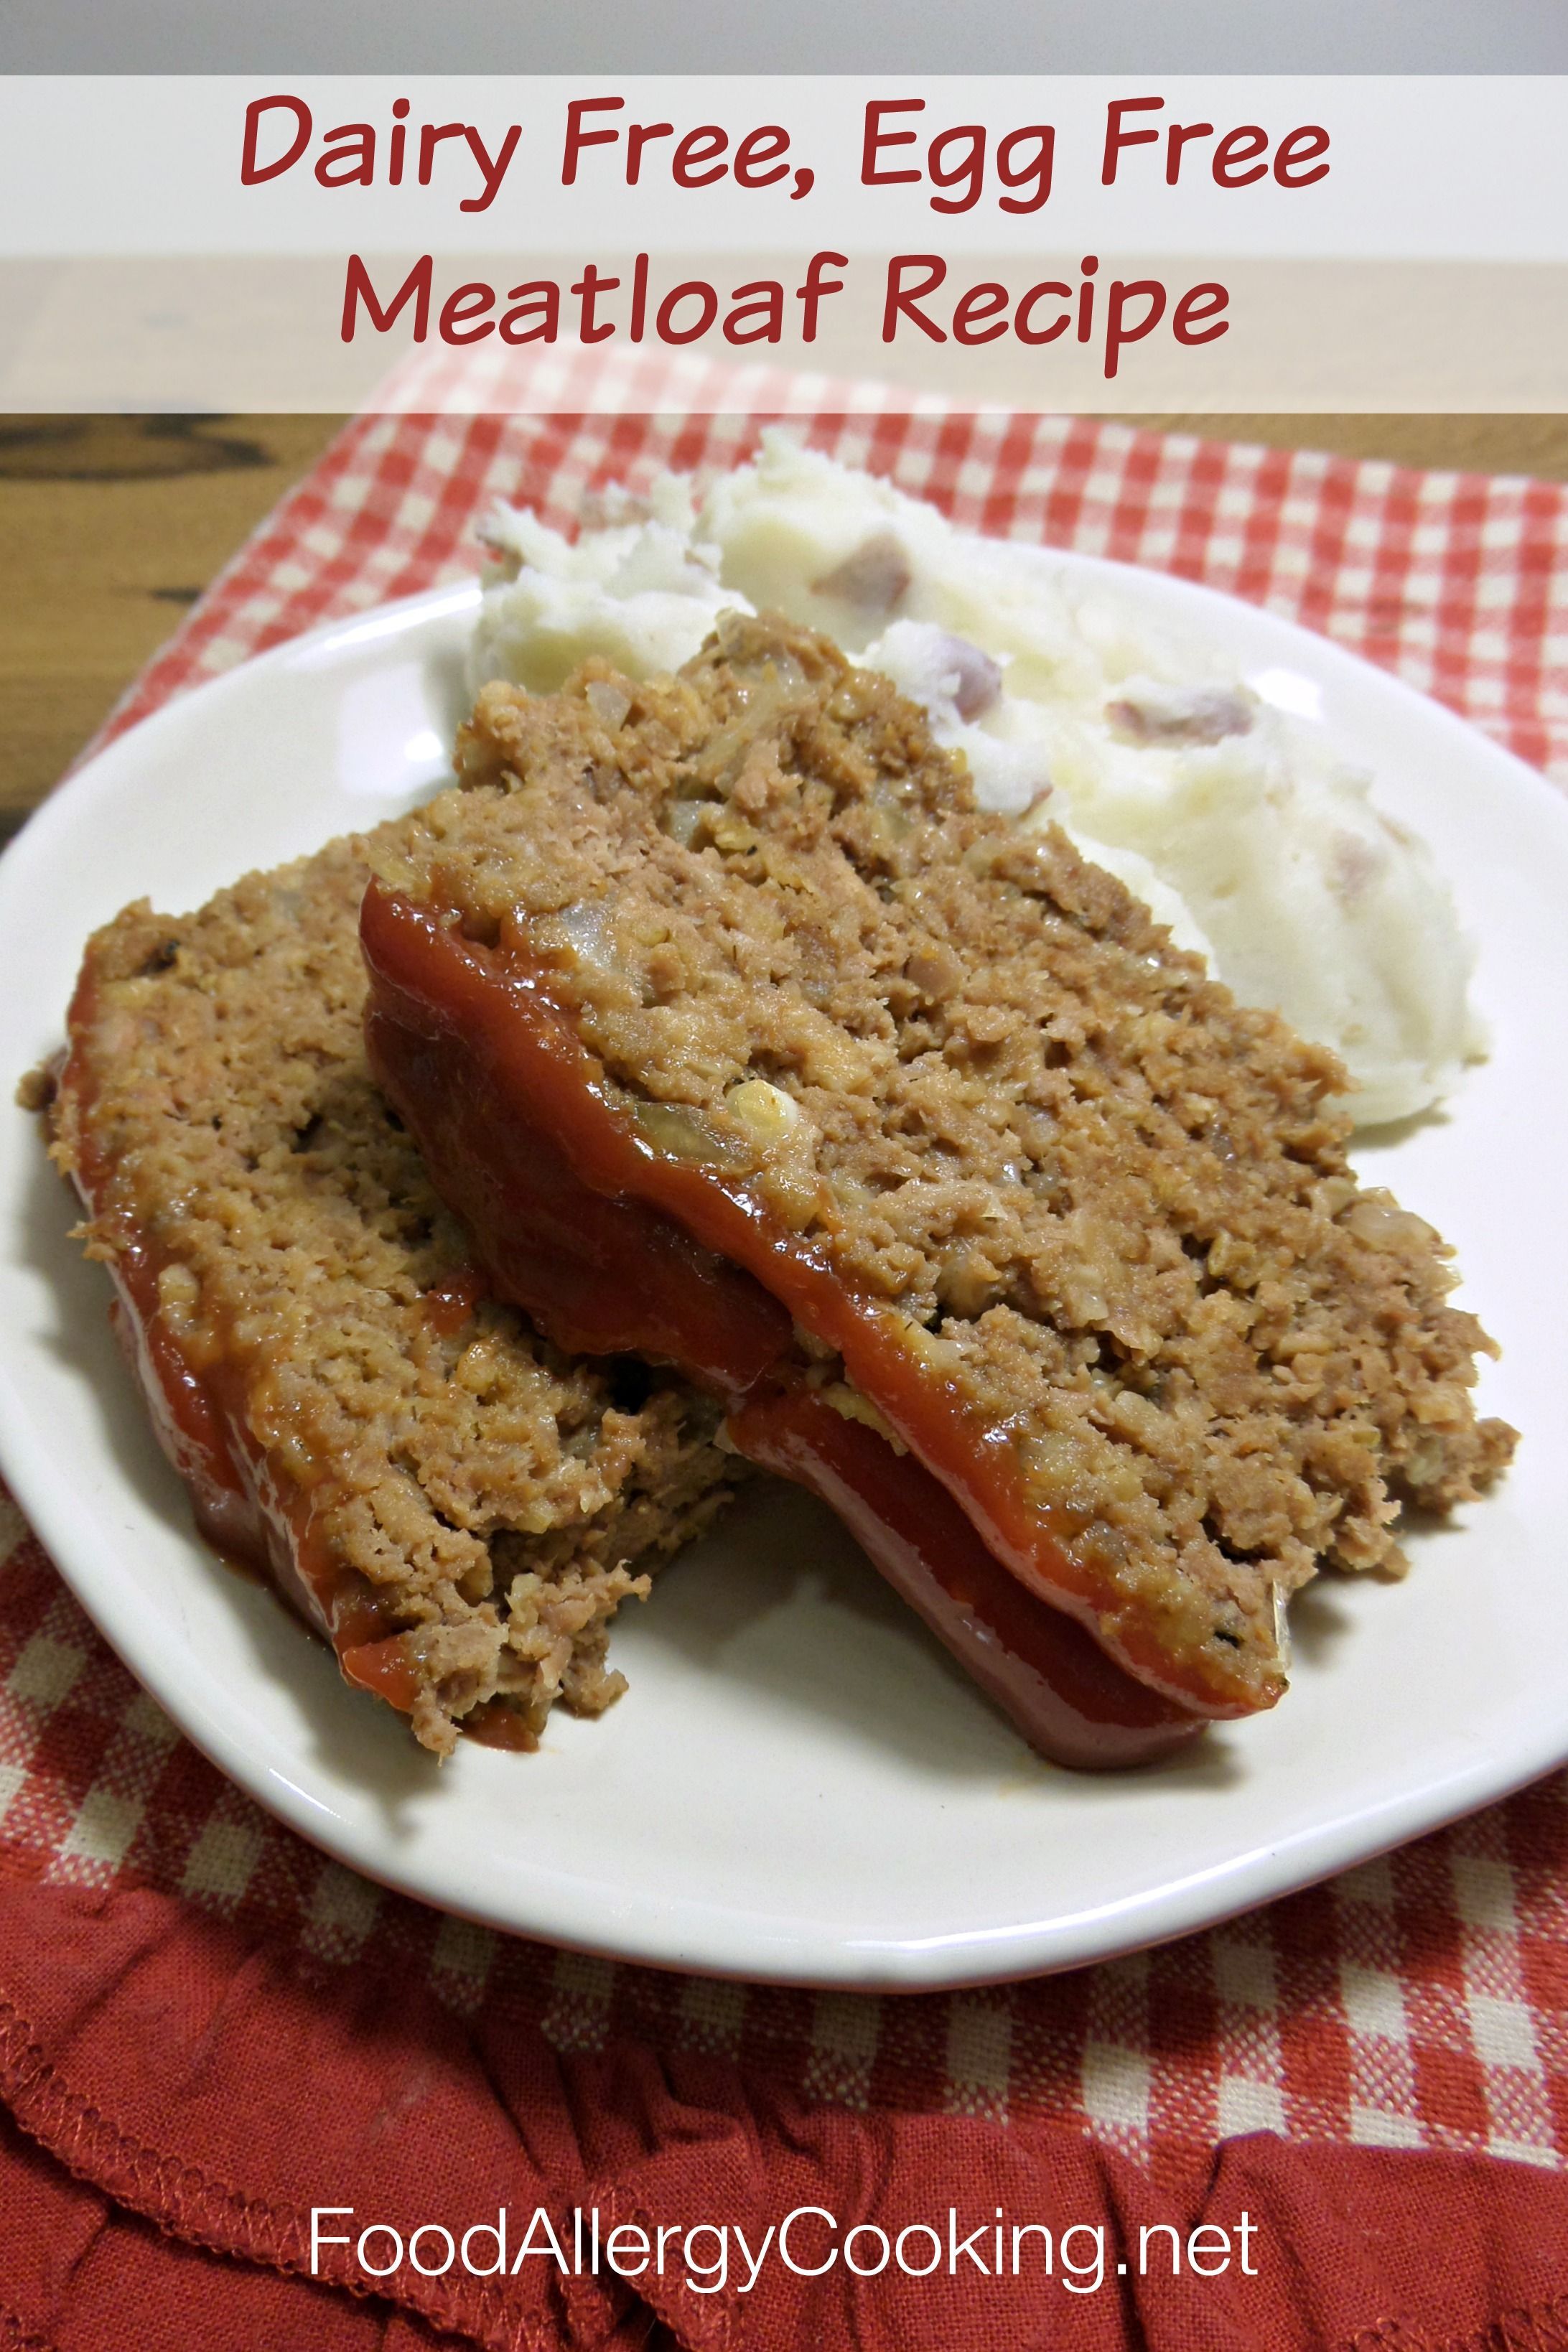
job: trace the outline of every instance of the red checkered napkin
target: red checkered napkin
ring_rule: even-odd
[[[1182,2160],[1222,2137],[1266,2127],[1291,2138],[1489,2151],[1555,2168],[1568,2157],[1568,1779],[1559,1779],[1335,1882],[1165,1949],[1056,1979],[960,1995],[891,1999],[763,1990],[614,1965],[506,1939],[388,1895],[315,1853],[228,1786],[184,1742],[113,1659],[14,1515],[0,1549],[0,1856],[14,1872],[67,1885],[149,1887],[262,1936],[308,1973],[413,1979],[461,2018],[500,2009],[578,2056],[636,2043],[672,2067],[707,2053],[817,2105],[1070,2123],[1136,2157]],[[1262,604],[1328,634],[1451,705],[1522,756],[1568,783],[1568,494],[1556,488],[1166,437],[1089,421],[864,413],[812,419],[810,438],[846,460],[888,473],[971,526],[1166,569]],[[534,418],[375,416],[352,424],[205,597],[114,715],[117,732],[186,687],[316,623],[464,574],[476,565],[475,520],[499,494],[570,523],[595,486],[739,459],[755,437],[747,417],[607,415]]]

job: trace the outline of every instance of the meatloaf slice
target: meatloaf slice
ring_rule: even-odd
[[[462,1726],[500,1745],[533,1746],[552,1702],[597,1714],[625,1685],[605,1662],[608,1624],[623,1597],[647,1591],[647,1571],[707,1521],[734,1465],[713,1444],[714,1410],[677,1381],[570,1360],[489,1294],[468,1235],[434,1192],[414,1145],[371,1081],[362,1044],[364,982],[356,933],[368,849],[385,855],[400,835],[395,824],[269,875],[253,875],[186,918],[132,906],[90,941],[69,1018],[69,1044],[50,1108],[54,1155],[87,1204],[87,1248],[114,1276],[117,1318],[164,1442],[215,1546],[268,1566],[287,1598],[332,1643],[345,1675],[409,1714],[418,1739],[444,1754]]]
[[[679,678],[637,685],[590,663],[558,698],[487,688],[459,753],[467,782],[382,852],[363,920],[385,1080],[395,1091],[440,1029],[468,1056],[464,1108],[431,1162],[437,1184],[462,1192],[461,1139],[541,1122],[587,1189],[672,1223],[689,1246],[745,1270],[792,1321],[794,1370],[939,1478],[1013,1576],[1089,1632],[1128,1674],[1203,1717],[1268,1706],[1285,1685],[1285,1601],[1320,1566],[1394,1567],[1401,1504],[1443,1509],[1484,1487],[1510,1456],[1513,1433],[1471,1409],[1479,1324],[1452,1305],[1449,1255],[1430,1228],[1349,1172],[1337,1063],[1265,1013],[1242,1008],[1058,832],[1034,836],[977,812],[962,763],[934,746],[920,709],[809,632],[731,615]],[[763,1331],[709,1370],[731,1396],[782,1372]],[[418,1041],[421,969],[436,1024]]]

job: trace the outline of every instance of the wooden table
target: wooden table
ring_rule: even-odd
[[[45,416],[0,419],[0,574],[13,583],[0,609],[0,839],[42,799],[178,617],[285,491],[309,469],[343,420],[317,415],[231,417]],[[1568,479],[1568,416],[1289,416],[1130,418],[1162,427],[1440,467],[1465,467]]]

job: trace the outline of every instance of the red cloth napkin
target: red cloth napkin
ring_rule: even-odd
[[[0,2344],[91,2352],[120,2347],[603,2346],[1568,2346],[1568,1784],[1560,1779],[1336,1882],[1159,1952],[1029,1985],[899,2000],[742,1988],[553,1953],[437,1917],[329,1864],[222,1782],[119,1668],[0,1496]],[[1205,444],[1063,419],[818,418],[811,437],[984,525],[1173,569],[1306,619],[1436,693],[1550,772],[1568,777],[1568,707],[1552,679],[1551,649],[1568,639],[1568,498],[1561,489]],[[474,516],[501,492],[570,520],[586,487],[743,452],[745,418],[360,419],[205,598],[116,716],[121,727],[192,682],[310,624],[470,569]],[[666,2274],[578,2273],[574,2217],[666,2237]],[[426,2263],[506,2209],[508,2275],[486,2281]],[[541,2210],[566,2255],[510,2261]],[[311,2278],[310,2207],[331,2205],[328,2237]],[[724,2228],[728,2278],[711,2294],[718,2242],[697,2225]],[[787,2239],[806,2277],[780,2259],[777,2228],[808,2206]]]
[[[308,2346],[315,2352],[423,2344],[446,2334],[489,2347],[642,2346],[658,2328],[689,2347],[937,2345],[959,2352],[1070,2341],[1108,2352],[1268,2347],[1549,2345],[1568,2342],[1568,2185],[1542,2171],[1447,2154],[1299,2147],[1258,2135],[1155,2173],[1058,2126],[908,2113],[857,2114],[813,2102],[731,2059],[664,2053],[625,2035],[601,2054],[565,2054],[504,2001],[460,2023],[407,1977],[374,1972],[309,1985],[276,1945],[145,1888],[89,1895],[16,1882],[0,1890],[0,2082],[16,2124],[0,2141],[0,2316],[18,2344],[86,2352],[126,2342],[130,2309],[138,2347]]]

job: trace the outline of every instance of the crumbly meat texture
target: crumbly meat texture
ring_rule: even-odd
[[[147,1252],[158,1268],[158,1317],[198,1376],[218,1358],[240,1386],[250,1435],[284,1496],[310,1496],[311,1541],[369,1584],[388,1626],[412,1629],[419,1680],[412,1725],[425,1746],[447,1753],[464,1716],[499,1696],[520,1745],[537,1735],[553,1701],[596,1715],[625,1687],[605,1660],[608,1624],[623,1597],[647,1592],[646,1570],[705,1524],[733,1467],[712,1444],[713,1411],[672,1381],[621,1408],[611,1373],[563,1358],[510,1308],[479,1295],[467,1236],[433,1192],[417,1154],[371,1082],[361,1041],[364,983],[356,935],[368,849],[396,839],[396,824],[272,875],[249,877],[194,916],[170,919],[137,904],[93,938],[87,953],[90,1024],[78,1034],[52,1118],[55,1156],[68,1173],[102,1166],[85,1234],[90,1254],[113,1261],[129,1248]]]
[[[486,688],[458,752],[468,791],[434,803],[412,843],[379,865],[389,884],[451,909],[469,936],[549,963],[552,991],[657,1144],[746,1171],[757,1201],[861,1293],[900,1309],[933,1376],[1012,1435],[1039,1496],[1089,1513],[1126,1592],[1277,1672],[1280,1600],[1320,1566],[1398,1568],[1394,1526],[1402,1501],[1440,1509],[1477,1495],[1510,1456],[1513,1432],[1472,1412],[1475,1354],[1493,1350],[1477,1320],[1447,1302],[1456,1276],[1434,1231],[1348,1172],[1340,1066],[1268,1013],[1239,1007],[1115,880],[1080,858],[1058,831],[1034,836],[977,812],[962,762],[934,746],[920,709],[819,638],[778,622],[731,617],[679,678],[638,685],[591,662],[558,698]]]

